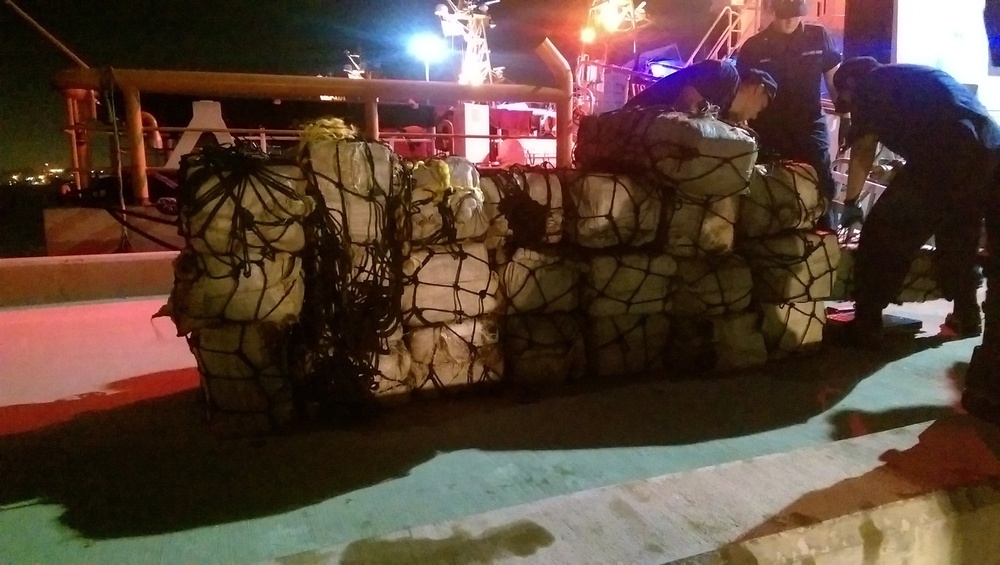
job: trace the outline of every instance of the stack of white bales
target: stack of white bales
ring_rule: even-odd
[[[322,301],[328,289],[336,289],[337,304],[317,304],[318,308],[330,307],[333,319],[330,328],[332,344],[320,343],[319,348],[337,347],[348,351],[310,351],[313,361],[320,362],[327,357],[348,358],[357,366],[374,369],[374,382],[367,385],[376,396],[393,396],[408,390],[411,356],[403,341],[402,314],[399,307],[402,285],[402,242],[409,237],[404,233],[406,208],[409,202],[409,188],[401,160],[385,144],[357,139],[350,130],[336,128],[336,124],[319,123],[310,128],[302,151],[303,159],[324,202],[327,223],[336,230],[339,241],[316,243],[338,249],[320,249],[319,253],[336,257],[342,253],[349,254],[350,268],[334,273],[318,273],[338,280],[316,280],[317,289],[309,289]]]
[[[479,173],[471,163],[459,156],[442,159],[430,159],[416,164],[412,170],[413,194],[409,217],[412,227],[410,240],[412,244],[403,262],[402,318],[406,327],[405,338],[412,358],[407,385],[411,391],[439,391],[498,381],[503,373],[502,353],[499,343],[497,312],[500,305],[498,276],[492,269],[487,245],[491,223],[486,211]]]
[[[578,315],[581,262],[565,253],[562,245],[564,226],[564,182],[553,169],[514,166],[509,169],[483,171],[482,184],[491,225],[489,245],[494,249],[494,268],[500,277],[505,313],[500,326],[505,360],[504,377],[509,382],[530,385],[560,383],[579,377],[585,366],[582,326]]]
[[[285,426],[293,417],[293,391],[286,330],[298,320],[302,305],[304,288],[300,253],[306,240],[302,222],[313,208],[313,201],[305,195],[306,182],[298,166],[264,158],[241,149],[220,149],[186,157],[181,169],[180,230],[187,244],[175,262],[175,284],[165,310],[173,319],[180,335],[185,335],[196,358],[207,403],[216,425],[246,431]]]
[[[581,126],[576,156],[581,166],[589,170],[631,171],[642,176],[662,211],[656,240],[651,242],[645,255],[627,255],[614,262],[602,257],[592,265],[588,294],[600,298],[597,304],[611,304],[632,314],[670,313],[674,325],[670,356],[700,358],[721,369],[763,363],[763,343],[754,329],[756,320],[745,312],[750,303],[751,279],[747,264],[733,252],[734,227],[739,209],[739,195],[746,190],[750,171],[756,159],[756,142],[748,132],[707,115],[701,116],[653,110],[624,110],[586,119]],[[634,350],[610,361],[621,365],[619,371],[652,367],[661,361],[647,354],[636,355]],[[609,335],[600,340],[631,346],[622,336]],[[618,281],[614,295],[608,296],[608,280]],[[666,333],[667,319],[651,324]],[[659,338],[658,351],[665,349],[667,338]],[[606,263],[614,274],[603,274]],[[740,336],[740,331],[750,328],[750,335]],[[626,323],[614,326],[628,328],[635,325]]]
[[[762,329],[771,358],[777,358],[818,348],[822,341],[825,318],[825,300],[832,296],[840,255],[836,233],[817,231],[815,225],[827,205],[818,192],[816,172],[807,165],[790,162],[780,162],[755,167],[748,192],[743,199],[739,221],[737,225],[740,235],[739,252],[749,261],[754,279],[754,298],[762,317]]]

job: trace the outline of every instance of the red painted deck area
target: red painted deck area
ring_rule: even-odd
[[[84,412],[105,410],[140,401],[170,394],[198,386],[198,376],[194,359],[183,339],[176,336],[172,322],[165,318],[151,318],[164,302],[163,298],[149,299],[54,305],[42,307],[0,309],[0,435],[8,435],[36,429],[67,421]]]

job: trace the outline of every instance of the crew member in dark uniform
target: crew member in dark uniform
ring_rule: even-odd
[[[738,52],[737,65],[739,69],[756,68],[767,72],[778,84],[777,98],[749,125],[758,133],[762,154],[804,162],[814,167],[817,172],[820,190],[828,202],[834,199],[836,188],[832,177],[828,130],[821,105],[821,81],[825,78],[828,91],[834,98],[833,76],[842,58],[826,29],[820,25],[803,23],[803,18],[807,13],[806,0],[772,0],[765,5],[775,18],[768,27],[746,40]],[[832,227],[829,215],[820,220],[822,227]]]
[[[868,56],[845,61],[835,76],[838,111],[850,111],[853,126],[848,138],[851,151],[843,224],[861,216],[856,201],[872,166],[879,141],[906,160],[875,204],[862,229],[854,267],[855,318],[840,337],[847,344],[867,346],[881,342],[882,311],[897,295],[918,249],[934,234],[938,248],[939,281],[946,297],[954,300],[954,309],[947,322],[962,337],[978,336],[983,330],[976,294],[977,280],[975,264],[982,221],[985,215],[990,252],[989,283],[986,307],[986,335],[973,360],[963,401],[970,412],[1000,420],[1000,274],[997,269],[1000,235],[1000,128],[970,90],[943,71],[919,65],[882,65]]]
[[[624,108],[657,107],[667,107],[679,111],[691,113],[702,111],[708,105],[718,107],[723,116],[738,122],[744,122],[754,118],[775,98],[777,86],[773,78],[766,73],[757,69],[746,69],[740,73],[729,61],[706,60],[681,69],[651,85],[627,102]]]

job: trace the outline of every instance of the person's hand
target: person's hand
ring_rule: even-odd
[[[858,204],[856,200],[845,202],[839,221],[839,227],[843,229],[851,227],[856,224],[861,225],[864,221],[864,212]]]

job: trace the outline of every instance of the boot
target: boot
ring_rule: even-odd
[[[854,318],[832,333],[831,340],[835,345],[861,349],[878,350],[882,348],[884,338],[882,313],[881,309],[877,309],[856,303]]]
[[[980,419],[1000,426],[1000,352],[995,348],[987,346],[977,346],[974,351],[965,380],[966,384],[961,400],[963,408],[970,414]]]
[[[944,326],[961,339],[980,336],[983,330],[983,326],[981,312],[977,301],[974,297],[971,301],[967,300],[955,300],[953,310],[953,312],[947,315],[945,321]]]

